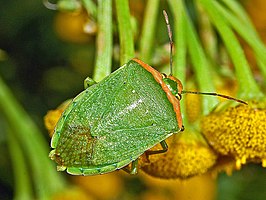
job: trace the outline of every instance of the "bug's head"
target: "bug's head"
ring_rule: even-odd
[[[163,78],[163,81],[167,86],[173,95],[179,100],[181,100],[182,96],[181,95],[183,89],[183,85],[182,85],[181,81],[173,76],[168,76],[164,74],[162,74]]]

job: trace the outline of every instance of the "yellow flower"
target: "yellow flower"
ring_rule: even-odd
[[[191,123],[196,121],[197,120],[198,120],[201,115],[202,112],[201,107],[201,96],[199,95],[185,95],[183,97],[185,104],[186,117],[188,121],[189,122]],[[186,90],[191,91],[197,91],[195,84],[191,81],[187,81],[189,82],[186,82]]]
[[[188,95],[184,98],[185,100],[187,118],[189,122],[194,122],[199,118],[202,111],[201,110],[201,99],[200,95]]]
[[[266,168],[266,109],[265,102],[260,102],[250,101],[248,106],[241,104],[234,107],[228,107],[224,109],[219,110],[219,108],[214,112],[207,116],[203,118],[201,125],[202,125],[202,131],[208,141],[214,149],[218,152],[223,155],[230,156],[234,157],[236,161],[236,168],[240,169],[242,164],[244,164],[248,161],[257,162],[262,162],[262,166]]]
[[[178,178],[183,179],[191,177],[197,175],[203,174],[211,167],[215,164],[216,159],[216,155],[213,151],[208,145],[202,136],[198,132],[186,130],[185,131],[172,136],[166,140],[168,147],[168,152],[161,154],[150,155],[148,158],[149,162],[144,165],[140,164],[141,169],[148,174],[153,176],[167,179],[171,179]],[[157,145],[150,150],[156,150],[160,149],[160,145]]]
[[[92,37],[97,31],[97,27],[95,23],[91,20],[90,21],[88,14],[83,10],[79,10],[81,11],[73,12],[58,12],[55,17],[54,22],[54,26],[55,30],[58,35],[62,40],[74,43],[79,43],[81,44],[90,42],[94,38]]]
[[[49,110],[45,116],[44,117],[44,124],[49,133],[49,136],[52,137],[54,130],[55,127],[58,121],[61,116],[62,113],[70,102],[72,101],[70,100],[66,100],[61,104],[54,110]]]

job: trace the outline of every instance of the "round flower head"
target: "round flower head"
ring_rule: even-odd
[[[254,102],[249,102],[249,106],[241,104],[234,107],[227,107],[224,109],[217,109],[213,112],[207,116],[203,118],[201,125],[202,125],[202,131],[205,136],[212,147],[218,152],[223,155],[230,156],[234,157],[236,161],[236,168],[240,169],[242,164],[244,164],[248,161],[258,162],[262,162],[262,166],[266,167],[266,108],[265,103],[260,103],[253,101]]]
[[[166,153],[158,154],[151,155],[148,157],[149,163],[144,165],[140,164],[141,169],[148,174],[153,176],[167,179],[171,179],[178,178],[183,179],[202,174],[206,172],[209,168],[215,164],[216,159],[216,155],[213,151],[208,145],[202,136],[198,132],[185,130],[185,131],[172,136],[166,140],[168,146],[168,150]],[[158,145],[149,150],[157,150],[162,148]]]

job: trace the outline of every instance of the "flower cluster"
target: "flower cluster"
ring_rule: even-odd
[[[233,107],[229,107],[222,111],[216,111],[207,116],[203,118],[202,123],[202,131],[204,135],[213,148],[222,155],[231,156],[236,159],[236,165],[237,169],[240,169],[241,165],[246,163],[247,161],[258,162],[262,162],[262,166],[266,168],[266,133],[265,135],[266,125],[265,123],[266,119],[266,106],[260,103],[254,101],[249,103],[249,105],[240,105]]]

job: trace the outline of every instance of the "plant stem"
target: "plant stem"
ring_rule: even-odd
[[[12,163],[12,166],[14,174],[14,182],[15,186],[14,197],[15,200],[28,199],[33,199],[33,192],[31,188],[30,177],[25,161],[26,161],[22,152],[22,150],[19,143],[16,138],[13,134],[13,130],[12,132],[9,127],[7,131],[8,133],[8,145],[11,159]]]
[[[198,0],[204,8],[208,14],[212,22],[220,34],[231,57],[235,67],[237,79],[239,83],[239,97],[246,99],[252,99],[262,97],[263,95],[256,83],[253,77],[247,61],[245,57],[244,53],[236,37],[233,32],[229,27],[225,20],[217,11],[214,5],[214,1],[210,0]]]
[[[140,41],[140,59],[145,62],[148,63],[150,63],[151,59],[151,51],[153,46],[155,33],[155,28],[157,20],[157,16],[159,5],[160,0],[149,0],[146,5],[145,13],[143,23],[141,36]]]
[[[131,59],[134,57],[134,41],[133,34],[131,26],[130,16],[128,0],[116,0],[116,9],[118,24],[119,33],[120,45],[120,63],[121,65],[126,63]]]
[[[217,3],[214,3],[214,5],[219,12],[236,31],[250,46],[254,51],[258,62],[258,65],[264,77],[266,78],[266,56],[265,58],[266,53],[266,49],[263,42],[262,42],[257,33],[255,29],[249,20],[245,22],[238,17],[234,15],[229,11],[221,5]]]
[[[89,14],[93,17],[96,18],[97,14],[97,8],[95,4],[92,0],[82,0],[82,3],[84,7],[88,13]]]
[[[215,88],[212,79],[208,77],[212,77],[210,66],[201,44],[200,43],[199,39],[190,19],[187,13],[184,13],[186,24],[187,37],[189,38],[188,43],[188,48],[193,66],[193,68],[196,74],[197,83],[198,83],[200,91],[207,92],[211,92],[215,91]],[[205,115],[209,113],[214,106],[218,103],[218,99],[214,97],[204,97],[202,102],[203,114]]]
[[[237,17],[239,19],[244,23],[246,23],[244,24],[249,27],[246,28],[254,29],[254,27],[247,14],[246,13],[246,12],[240,4],[239,1],[226,0],[222,0],[222,1]]]
[[[8,122],[11,130],[13,132],[20,143],[21,147],[25,152],[28,157],[33,174],[34,184],[37,193],[38,199],[47,199],[47,197],[60,190],[64,188],[64,182],[60,175],[56,171],[54,166],[48,157],[48,146],[41,133],[37,127],[14,97],[11,92],[5,84],[0,77],[0,110],[2,111]]]
[[[177,77],[184,84],[185,84],[186,68],[186,55],[187,51],[186,40],[186,35],[184,14],[184,10],[182,0],[168,0],[169,5],[174,17],[174,27],[173,31],[174,33],[173,35],[175,43],[175,53],[173,57],[173,75]]]
[[[97,44],[96,62],[94,70],[93,79],[97,82],[101,81],[104,77],[108,76],[111,72],[112,64],[112,15],[112,0],[98,0],[98,32],[96,44]]]
[[[214,64],[217,57],[218,52],[217,51],[217,38],[215,32],[211,23],[206,12],[203,9],[201,5],[197,2],[195,2],[198,13],[198,20],[199,26],[198,30],[200,39],[201,39],[203,47],[204,48],[207,55],[212,64]]]

